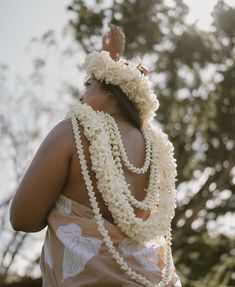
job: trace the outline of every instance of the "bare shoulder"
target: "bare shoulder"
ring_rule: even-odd
[[[63,120],[62,120],[55,125],[48,134],[46,138],[46,142],[52,144],[52,146],[59,145],[61,150],[62,151],[71,156],[72,152],[74,148],[74,138],[71,120],[72,119],[68,118]]]
[[[33,232],[38,231],[45,227],[46,223],[46,218],[59,195],[62,191],[68,177],[73,150],[73,131],[70,119],[65,119],[56,124],[50,131],[44,139],[33,158],[31,163],[27,169],[24,176],[21,181],[13,198],[11,206],[10,215],[11,222],[14,229],[29,232]]]
[[[68,119],[63,120],[56,125],[54,129],[55,131],[52,130],[52,136],[55,136],[55,140],[57,140],[61,141],[60,145],[63,150],[63,153],[67,153],[68,156],[74,160],[77,161],[77,152],[76,141],[74,132],[71,118],[66,118]],[[89,149],[90,143],[84,132],[84,128],[82,124],[80,123],[79,119],[76,118],[76,126],[79,130],[80,138],[83,148],[84,153],[87,159],[89,158]]]
[[[68,142],[68,143],[72,141],[73,136],[73,132],[72,128],[71,119],[69,118],[67,119],[61,120],[61,121],[57,123],[51,131],[50,134],[53,137],[58,138],[58,137]]]

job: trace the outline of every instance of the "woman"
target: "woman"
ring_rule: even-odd
[[[37,232],[48,226],[40,263],[44,286],[130,286],[164,286],[173,287],[182,286],[176,273],[171,254],[171,233],[170,224],[174,215],[175,201],[175,188],[176,164],[173,155],[173,146],[163,132],[152,125],[154,115],[159,103],[152,90],[146,71],[141,65],[123,58],[125,36],[118,26],[111,25],[110,31],[103,38],[103,47],[105,51],[92,53],[86,57],[84,65],[88,74],[85,84],[86,88],[80,99],[81,103],[71,109],[66,115],[66,119],[57,124],[47,136],[40,147],[20,184],[12,202],[10,211],[11,223],[14,229],[29,232]]]

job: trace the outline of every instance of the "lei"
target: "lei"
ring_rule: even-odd
[[[120,266],[130,277],[138,282],[150,287],[156,287],[165,286],[170,279],[171,263],[171,222],[175,214],[175,198],[176,192],[175,188],[176,164],[173,147],[166,134],[159,129],[152,126],[147,130],[152,131],[152,138],[158,151],[158,170],[159,174],[158,195],[158,206],[153,210],[148,218],[144,220],[135,216],[134,211],[126,195],[128,186],[121,176],[113,158],[108,134],[105,128],[107,121],[106,116],[107,114],[101,111],[96,111],[86,104],[79,104],[66,113],[66,118],[71,118],[75,139],[78,156],[81,164],[83,176],[87,187],[90,201],[99,230],[110,253]],[[92,168],[96,175],[98,189],[101,194],[117,225],[127,236],[140,244],[145,244],[160,235],[166,236],[167,245],[166,258],[166,264],[161,282],[155,285],[146,278],[131,269],[117,251],[104,226],[104,222],[99,208],[87,168],[77,122],[77,118],[84,129],[84,133],[90,143],[89,150],[92,164]]]

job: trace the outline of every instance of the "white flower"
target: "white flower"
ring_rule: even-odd
[[[175,201],[175,187],[176,165],[173,155],[173,146],[169,141],[167,136],[159,129],[153,128],[145,123],[145,130],[151,130],[151,138],[156,146],[158,152],[152,162],[157,162],[159,176],[159,180],[156,181],[158,185],[157,191],[149,189],[148,194],[150,194],[148,200],[152,202],[159,198],[158,207],[150,215],[146,220],[136,217],[134,210],[127,197],[130,192],[124,177],[121,177],[111,153],[110,143],[102,120],[105,113],[93,110],[90,106],[83,104],[72,112],[68,112],[67,116],[71,118],[76,142],[76,146],[82,169],[82,173],[87,187],[89,197],[91,204],[99,230],[110,253],[123,270],[131,276],[137,282],[145,286],[156,287],[164,286],[168,284],[171,265],[168,261],[171,243],[171,238],[170,231],[171,221],[174,215]],[[98,190],[113,216],[115,222],[120,229],[131,239],[137,243],[144,244],[160,235],[167,235],[168,252],[166,256],[167,263],[160,284],[154,285],[141,275],[131,270],[113,246],[107,231],[104,227],[104,221],[100,213],[93,188],[86,165],[81,141],[76,119],[80,121],[84,128],[84,132],[90,143],[89,147],[92,167],[96,174]]]
[[[83,66],[87,72],[91,74],[98,80],[103,80],[107,83],[109,83],[120,86],[124,93],[136,104],[139,111],[141,111],[140,115],[143,123],[148,122],[153,119],[155,111],[159,108],[159,103],[156,96],[153,91],[151,83],[148,77],[142,74],[137,68],[136,63],[128,62],[127,66],[125,58],[120,58],[119,61],[115,61],[110,57],[109,52],[105,51],[97,52],[97,51],[89,54],[85,59]]]

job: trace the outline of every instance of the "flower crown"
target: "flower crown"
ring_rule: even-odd
[[[106,84],[111,83],[111,84],[119,86],[129,99],[133,102],[140,113],[140,117],[143,125],[150,122],[154,119],[155,113],[159,106],[159,102],[156,95],[152,89],[152,85],[147,74],[148,72],[142,65],[138,63],[133,61],[129,61],[122,57],[120,57],[118,61],[114,61],[110,56],[109,52],[105,51],[99,52],[95,51],[86,56],[83,66],[86,69],[87,73],[91,74],[98,80],[104,81]]]

